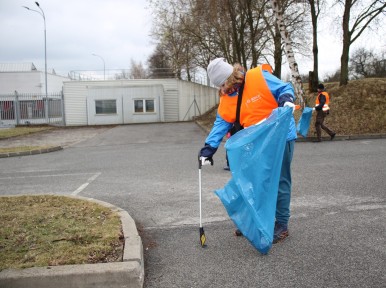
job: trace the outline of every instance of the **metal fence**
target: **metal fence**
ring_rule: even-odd
[[[0,95],[0,126],[5,127],[19,125],[40,125],[44,124],[53,125],[64,126],[65,122],[64,115],[64,109],[63,92],[53,93],[47,95],[34,93],[20,93],[16,92],[13,94]]]

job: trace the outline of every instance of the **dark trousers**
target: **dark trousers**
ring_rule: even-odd
[[[321,110],[322,111],[317,111],[316,119],[315,123],[315,127],[317,135],[317,139],[321,141],[321,137],[322,129],[326,132],[331,136],[335,134],[335,132],[331,130],[326,126],[323,124],[324,122],[325,117],[327,116],[327,112],[325,112]]]
[[[291,171],[291,164],[293,156],[294,151],[295,141],[291,140],[286,142],[286,146],[284,152],[279,182],[277,201],[276,212],[275,217],[277,222],[279,223],[288,225],[290,214],[291,186],[292,188]]]

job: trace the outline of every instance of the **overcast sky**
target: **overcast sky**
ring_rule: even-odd
[[[40,0],[39,3],[44,12],[46,20],[47,42],[47,57],[48,69],[55,69],[56,73],[65,75],[72,70],[103,70],[103,60],[107,69],[118,69],[129,68],[131,60],[145,64],[148,57],[154,49],[149,36],[151,25],[150,11],[145,9],[146,1],[142,0]],[[38,70],[44,70],[44,24],[43,17],[37,13],[23,8],[23,5],[35,10],[39,10],[34,1],[30,0],[0,0],[0,63],[9,63],[33,62]],[[104,60],[91,54],[101,55]]]
[[[98,70],[103,71],[103,61],[104,59],[106,69],[128,69],[132,59],[145,65],[148,58],[155,48],[149,36],[152,22],[150,10],[145,9],[146,0],[41,0],[38,1],[46,16],[47,44],[47,55],[48,69],[54,69],[59,74],[64,75],[73,70]],[[0,63],[14,63],[33,62],[38,70],[44,71],[44,24],[42,16],[35,12],[29,11],[21,6],[26,6],[35,10],[39,10],[34,1],[30,0],[0,0]],[[319,72],[321,76],[327,73],[331,73],[340,67],[341,43],[339,31],[330,29],[331,23],[326,20],[325,28],[321,27],[319,37]],[[386,49],[386,37],[380,35],[372,36],[356,42],[353,48],[361,45],[370,48],[381,48]],[[312,60],[307,60],[295,54],[301,74],[307,74],[312,68]],[[91,54],[98,54],[102,59]],[[386,27],[386,20],[382,23]]]

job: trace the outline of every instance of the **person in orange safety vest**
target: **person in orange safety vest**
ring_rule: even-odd
[[[315,107],[312,109],[317,111],[317,113],[315,122],[315,126],[317,137],[317,139],[313,142],[319,142],[323,141],[321,139],[322,129],[328,133],[330,137],[330,140],[333,140],[336,134],[335,132],[330,129],[325,125],[324,124],[325,117],[329,114],[330,106],[329,108],[330,98],[329,94],[325,91],[325,88],[323,84],[319,84],[317,89],[318,93],[315,104]]]
[[[219,88],[220,99],[216,117],[213,127],[210,132],[205,141],[205,146],[200,150],[199,154],[202,165],[213,164],[213,157],[223,138],[230,130],[236,119],[237,100],[240,89],[243,84],[242,100],[240,108],[240,124],[244,128],[257,124],[269,117],[273,110],[279,107],[288,106],[295,110],[294,99],[295,101],[294,90],[291,84],[282,81],[273,75],[271,66],[266,64],[254,68],[247,71],[239,64],[232,65],[226,62],[224,58],[217,58],[209,63],[207,70],[208,76],[211,82]],[[290,214],[291,182],[291,163],[293,155],[295,141],[297,137],[294,117],[292,117],[286,143],[280,175],[273,243],[276,243],[283,240],[289,235],[288,230],[288,225]],[[240,231],[237,229],[235,233],[238,237],[242,235]]]

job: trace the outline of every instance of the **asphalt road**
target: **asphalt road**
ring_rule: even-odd
[[[245,238],[233,236],[234,227],[220,201],[213,191],[224,186],[230,178],[230,173],[222,169],[225,163],[225,154],[222,146],[215,155],[215,165],[211,167],[205,166],[202,170],[203,198],[203,218],[208,247],[202,249],[199,243],[199,214],[197,153],[205,141],[206,133],[194,123],[127,125],[104,130],[82,141],[78,141],[61,151],[44,154],[0,159],[0,195],[48,193],[64,195],[75,194],[108,202],[125,209],[135,220],[143,238],[145,261],[145,287],[375,287],[386,287],[386,139],[339,141],[316,143],[304,142],[296,143],[292,171],[293,175],[292,214],[290,225],[290,237],[282,243],[275,245],[268,255],[261,255]]]

